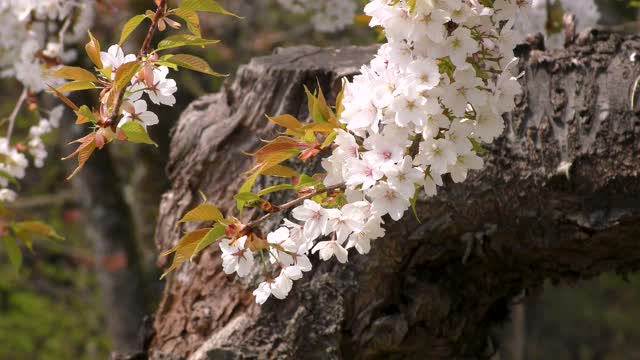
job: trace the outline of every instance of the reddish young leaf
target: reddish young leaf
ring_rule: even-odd
[[[72,101],[59,91],[52,86],[51,85],[47,85],[54,94],[61,100],[71,108],[75,111],[79,111],[79,107],[72,102]]]
[[[101,60],[100,55],[100,50],[101,50],[99,42],[95,39],[91,32],[89,32],[90,41],[86,44],[85,49],[89,57],[97,68],[101,69],[104,67]]]
[[[73,153],[62,159],[63,160],[67,160],[77,156],[78,160],[78,166],[67,179],[68,181],[74,176],[81,170],[96,148],[96,134],[97,133],[93,132],[82,138],[75,140],[69,144],[78,143],[80,144],[77,149]]]
[[[281,165],[276,165],[260,173],[264,175],[289,178],[291,177],[295,177],[297,174],[296,170],[292,168]]]
[[[288,129],[297,129],[302,128],[303,124],[294,117],[291,115],[287,114],[275,117],[271,117],[267,116],[268,120],[272,122]]]
[[[251,153],[248,155],[256,157],[258,163],[262,163],[266,161],[269,157],[275,154],[289,152],[293,150],[299,151],[301,145],[299,141],[295,139],[288,137],[281,136],[275,139],[254,153]]]

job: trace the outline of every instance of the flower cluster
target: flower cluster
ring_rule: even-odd
[[[65,50],[66,46],[76,44],[84,38],[95,17],[94,0],[80,2],[67,0],[28,0],[22,1],[0,0],[0,75],[4,77],[14,77],[32,92],[39,92],[46,89],[46,85],[49,80],[45,81],[42,69],[43,65],[57,64],[73,61],[77,55],[76,50]],[[50,36],[55,33],[55,37]]]
[[[167,78],[169,71],[168,67],[154,65],[153,60],[157,60],[157,56],[151,58],[141,71],[132,78],[130,86],[126,88],[122,108],[123,116],[117,127],[121,128],[129,122],[135,122],[141,125],[146,130],[147,126],[157,125],[159,121],[158,115],[148,109],[148,103],[142,99],[143,95],[147,95],[152,104],[172,106],[177,102],[173,94],[178,90],[175,80]],[[111,78],[115,79],[119,69],[122,65],[136,61],[136,55],[132,54],[125,55],[119,45],[111,45],[107,52],[100,52],[101,62],[105,68],[111,68]],[[99,131],[104,137],[113,137],[113,132],[107,127]],[[106,111],[101,111],[104,116],[103,121],[108,121],[111,114]],[[108,107],[105,102],[103,108]]]
[[[24,153],[31,154],[35,167],[42,167],[47,156],[42,136],[57,128],[63,111],[61,106],[48,111],[39,108],[39,121],[29,129],[26,139],[23,143],[12,144],[11,135],[19,111],[28,100],[34,107],[37,94],[46,89],[48,84],[58,86],[63,84],[63,80],[46,78],[44,68],[58,68],[63,63],[73,61],[77,55],[76,50],[65,50],[66,46],[77,44],[84,37],[94,18],[94,0],[80,2],[65,0],[28,0],[22,1],[0,0],[0,77],[16,78],[24,87],[23,94],[9,119],[6,137],[0,137],[0,152],[3,156],[0,162],[0,169],[3,173],[0,179],[0,203],[14,201],[17,195],[10,187],[12,181],[23,178],[29,163]],[[48,113],[48,117],[42,117],[43,113]]]
[[[327,33],[341,31],[349,25],[353,23],[357,8],[357,1],[353,0],[332,0],[318,1],[296,0],[278,0],[279,4],[293,13],[298,14],[310,14],[313,27],[317,31]]]
[[[288,116],[269,119],[287,128],[288,137],[280,137],[257,152],[258,168],[267,168],[295,154],[303,160],[317,155],[325,149],[332,149],[332,154],[321,162],[326,172],[321,183],[309,185],[316,191],[305,195],[305,186],[292,187],[302,196],[293,202],[276,207],[277,211],[298,205],[291,212],[292,219],[264,237],[253,228],[270,214],[245,226],[230,221],[225,232],[230,239],[222,239],[220,245],[225,272],[246,276],[251,273],[255,255],[259,253],[266,279],[254,292],[257,303],[264,303],[271,295],[282,300],[290,292],[293,282],[312,268],[308,255],[318,253],[322,260],[336,259],[342,263],[348,262],[348,250],[354,248],[360,254],[369,253],[373,241],[384,236],[384,219],[400,220],[423,189],[427,196],[435,196],[446,174],[455,182],[464,182],[470,170],[483,168],[482,143],[490,143],[503,132],[504,126],[502,115],[515,107],[515,97],[522,92],[515,72],[517,63],[513,50],[520,38],[513,28],[516,14],[530,6],[530,0],[501,0],[489,1],[467,0],[372,0],[364,10],[372,18],[371,25],[383,27],[388,40],[380,49],[370,64],[362,67],[361,74],[345,85],[344,94],[338,99],[335,120],[330,109],[322,110],[325,97],[310,98],[310,110],[315,123],[305,126]],[[273,206],[258,196],[276,188],[256,194],[241,193],[237,198],[243,200],[256,198],[262,209],[273,210]],[[281,270],[277,277],[271,276],[265,265],[268,261]],[[189,218],[204,210],[198,209],[184,217]],[[215,226],[210,232],[224,237]],[[322,145],[314,139],[325,135]],[[333,134],[324,131],[329,126]]]

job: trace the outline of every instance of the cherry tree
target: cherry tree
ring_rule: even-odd
[[[523,96],[522,79],[528,75],[515,51],[523,39],[517,28],[518,20],[530,15],[531,0],[370,0],[364,8],[372,26],[382,30],[387,40],[353,78],[342,78],[342,88],[330,102],[319,81],[315,88],[305,87],[308,119],[286,114],[270,114],[264,122],[277,125],[282,132],[249,155],[255,159],[235,193],[235,212],[210,202],[203,193],[201,204],[178,216],[186,231],[171,241],[172,246],[161,255],[173,257],[164,275],[175,281],[189,280],[189,263],[206,252],[217,251],[222,271],[252,285],[252,301],[267,307],[286,302],[295,285],[325,262],[348,266],[353,257],[371,255],[395,223],[412,216],[421,221],[417,202],[437,198],[449,187],[457,186],[484,169],[487,155],[505,135],[505,115],[517,109]],[[150,104],[174,107],[179,86],[171,72],[186,69],[213,76],[221,76],[202,59],[175,49],[192,46],[205,47],[218,42],[202,37],[198,13],[215,13],[238,17],[213,0],[184,0],[178,5],[165,0],[154,0],[153,8],[130,19],[122,29],[119,43],[105,46],[89,32],[84,54],[92,63],[91,69],[63,65],[81,54],[65,49],[66,44],[77,44],[91,24],[93,2],[81,3],[57,1],[0,2],[1,15],[15,35],[3,40],[2,74],[17,78],[25,87],[7,123],[7,137],[0,139],[0,200],[10,202],[18,195],[11,186],[24,177],[30,156],[35,166],[42,166],[47,156],[41,137],[59,125],[63,113],[60,107],[44,111],[24,142],[11,141],[18,112],[27,104],[37,107],[37,96],[47,90],[72,109],[78,126],[87,126],[86,135],[74,141],[78,148],[64,159],[77,159],[78,166],[68,179],[80,172],[96,151],[125,142],[154,145],[147,128],[159,124],[159,116],[150,110]],[[311,14],[314,27],[321,31],[339,30],[351,22],[358,5],[350,1],[309,2],[278,0],[293,12]],[[32,234],[59,237],[51,228],[40,222],[3,220],[4,235],[15,259],[16,238],[28,245]],[[149,26],[137,53],[127,54],[122,47],[136,27]],[[96,106],[75,104],[67,95],[76,91],[97,91]],[[463,259],[465,263],[475,245],[472,238]],[[298,164],[320,164],[321,171],[310,165],[303,172]],[[160,33],[169,33],[157,42],[152,41]]]

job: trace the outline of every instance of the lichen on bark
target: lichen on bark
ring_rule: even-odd
[[[436,198],[420,199],[417,208],[421,223],[408,213],[401,222],[388,222],[386,237],[375,241],[368,256],[351,255],[348,265],[316,261],[314,270],[298,283],[286,301],[270,300],[263,306],[255,305],[251,292],[258,283],[238,280],[224,274],[216,245],[169,277],[154,323],[155,336],[148,351],[152,359],[434,359],[477,358],[490,357],[497,347],[490,331],[508,318],[510,305],[516,298],[538,291],[546,280],[568,282],[591,277],[606,271],[631,272],[640,266],[640,156],[640,122],[634,88],[640,73],[640,65],[630,60],[631,53],[640,50],[640,38],[587,30],[567,49],[544,52],[521,46],[524,95],[517,99],[517,110],[505,116],[506,131],[488,150],[485,170],[474,172],[464,184],[447,183]],[[251,163],[243,153],[257,149],[261,138],[271,138],[277,130],[263,116],[290,113],[301,118],[307,117],[303,85],[312,87],[319,83],[331,99],[336,97],[342,77],[354,75],[373,56],[375,48],[320,49],[308,46],[280,50],[243,66],[221,92],[198,99],[184,113],[174,131],[168,170],[173,187],[163,196],[156,234],[159,251],[171,248],[179,237],[178,218],[199,201],[199,189],[213,202],[230,211],[234,206],[232,196],[243,180],[241,174]]]

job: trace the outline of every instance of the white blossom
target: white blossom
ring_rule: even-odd
[[[319,251],[319,256],[322,260],[326,261],[330,259],[335,255],[336,259],[341,263],[346,263],[348,260],[348,253],[346,249],[337,241],[322,241],[317,243],[315,247],[312,249],[312,253],[315,253]]]
[[[136,59],[136,55],[130,54],[125,55],[123,49],[118,45],[113,45],[108,48],[107,52],[100,52],[100,59],[105,69],[111,67],[112,75],[112,80],[114,80],[118,70],[123,64],[135,61]]]
[[[391,187],[388,183],[381,182],[366,193],[373,199],[373,209],[377,215],[382,216],[388,213],[392,219],[397,221],[401,219],[405,211],[409,208],[410,204],[409,199],[399,192]]]
[[[412,9],[407,1],[370,0],[364,12],[371,17],[371,26],[382,26],[388,41],[380,47],[374,59],[360,69],[362,73],[346,84],[343,101],[344,109],[339,120],[343,126],[338,132],[331,155],[321,161],[326,173],[323,182],[325,186],[345,184],[344,193],[321,203],[307,200],[291,212],[300,225],[285,220],[285,225],[267,236],[271,256],[277,259],[282,271],[276,279],[262,283],[254,293],[259,304],[271,296],[283,297],[290,292],[292,284],[312,267],[307,256],[309,250],[325,261],[335,257],[341,263],[348,262],[349,248],[365,254],[371,251],[372,241],[384,236],[384,220],[387,216],[396,221],[402,218],[411,205],[411,199],[424,189],[425,196],[435,196],[444,183],[442,178],[448,176],[455,182],[462,182],[468,177],[469,171],[481,169],[485,165],[474,144],[493,141],[504,129],[502,114],[515,108],[515,97],[521,94],[513,49],[520,40],[518,33],[512,30],[519,12],[528,6],[529,0],[497,0],[491,4],[474,0],[419,0]],[[296,0],[279,0],[296,12],[305,13],[315,2]]]
[[[234,241],[236,243],[231,244],[227,239],[220,241],[219,246],[222,251],[223,267],[224,272],[228,274],[233,274],[235,271],[240,277],[244,277],[248,275],[253,267],[254,259],[253,255],[250,250],[245,248],[245,243],[248,237],[244,236]]]
[[[152,112],[147,110],[147,103],[143,100],[139,100],[134,102],[128,106],[123,107],[123,117],[118,126],[120,127],[126,123],[132,121],[137,121],[145,126],[150,126],[155,125],[159,123],[159,119],[157,115]]]
[[[293,217],[298,220],[304,222],[303,231],[304,236],[307,241],[312,241],[316,239],[325,232],[329,222],[329,212],[319,204],[312,200],[305,200],[302,206],[296,207],[292,212]]]

